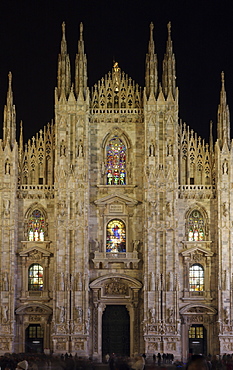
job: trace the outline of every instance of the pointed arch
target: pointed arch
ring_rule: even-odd
[[[200,241],[207,240],[207,237],[209,233],[209,220],[208,215],[205,209],[199,205],[197,204],[196,204],[187,211],[185,216],[186,222],[186,240],[191,241]]]
[[[130,182],[128,180],[129,174],[130,153],[131,143],[127,135],[118,127],[114,127],[111,131],[107,133],[102,142],[103,154],[103,163],[105,164],[103,173],[104,177],[104,181],[106,185],[125,185]]]
[[[25,223],[26,239],[29,241],[43,241],[45,240],[46,230],[46,224],[47,214],[43,207],[36,202],[26,211],[25,216]]]

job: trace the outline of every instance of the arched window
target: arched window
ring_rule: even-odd
[[[191,212],[191,213],[188,220],[188,240],[191,241],[199,241],[204,240],[205,235],[204,232],[204,220],[202,214],[197,210],[195,210]]]
[[[201,264],[194,264],[190,267],[189,272],[189,290],[197,292],[204,291],[204,270]]]
[[[43,268],[41,265],[37,264],[33,264],[29,267],[28,274],[28,290],[31,291],[39,291],[43,290]]]
[[[107,225],[106,246],[106,252],[117,253],[122,252],[126,252],[126,229],[125,224],[121,220],[116,219],[109,221]]]
[[[109,143],[106,148],[107,163],[107,167],[106,180],[107,185],[125,185],[126,183],[126,148],[123,142],[118,136],[114,136],[109,142]]]
[[[31,241],[44,241],[45,221],[44,217],[41,212],[37,209],[32,212],[29,218],[28,227],[28,240]]]

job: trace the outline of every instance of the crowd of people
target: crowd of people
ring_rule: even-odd
[[[179,368],[189,370],[233,370],[233,355],[226,354],[222,356],[210,356],[205,357],[201,355],[195,355],[191,356],[186,363],[174,359],[174,357],[170,354],[161,354],[159,353],[148,360],[145,354],[128,357],[117,356],[116,354],[107,354],[103,361],[105,369],[110,370],[146,370],[161,369],[166,370]],[[65,355],[57,356],[23,354],[5,354],[4,356],[0,356],[0,370],[81,370],[103,370],[100,364],[89,359],[78,357],[76,353],[75,357],[66,353]]]

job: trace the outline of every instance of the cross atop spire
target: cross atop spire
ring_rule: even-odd
[[[70,91],[71,82],[70,63],[69,55],[67,53],[67,46],[65,34],[65,22],[63,22],[62,25],[62,33],[61,48],[61,52],[58,57],[58,78],[57,76],[58,81],[57,90],[59,99],[61,97],[62,93],[67,97],[69,95]]]
[[[163,89],[165,97],[167,97],[169,92],[171,92],[173,96],[174,99],[175,97],[176,82],[175,63],[175,57],[173,53],[173,50],[171,36],[171,23],[170,21],[167,25],[168,33],[168,37],[166,45],[166,52],[164,56],[163,65],[163,75],[162,77]]]
[[[80,26],[80,35],[78,43],[78,53],[76,54],[75,69],[75,91],[77,98],[81,90],[81,93],[82,91],[84,97],[86,96],[87,82],[87,60],[86,56],[84,52],[83,28],[83,24],[81,21]]]
[[[7,99],[6,104],[4,108],[4,112],[3,133],[3,137],[4,144],[5,146],[8,141],[10,143],[11,147],[13,147],[16,137],[16,118],[15,107],[13,104],[12,80],[12,74],[13,73],[9,72],[8,77],[8,84]]]
[[[225,76],[223,70],[221,73],[221,84],[220,99],[220,103],[218,107],[218,116],[217,133],[217,137],[219,141],[220,145],[221,148],[225,140],[229,146],[230,142],[230,125],[229,108],[227,104],[226,94],[225,85]]]
[[[149,97],[151,93],[155,96],[157,95],[158,85],[158,80],[157,61],[157,57],[155,53],[155,47],[154,43],[153,34],[154,25],[151,21],[150,26],[150,35],[148,48],[148,52],[146,56],[146,73],[145,77],[146,93],[147,97]]]

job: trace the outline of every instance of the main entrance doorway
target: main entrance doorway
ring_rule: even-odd
[[[114,353],[118,355],[126,356],[130,356],[130,320],[128,311],[124,305],[107,305],[102,318],[102,354],[104,357],[107,353],[109,354]]]
[[[43,336],[44,336],[43,332],[43,328],[38,324],[32,324],[28,326],[25,333],[25,352],[28,353],[43,353]]]
[[[207,350],[206,345],[206,330],[204,326],[202,325],[193,324],[190,328],[189,331],[189,353],[192,354],[201,354],[206,355]]]

